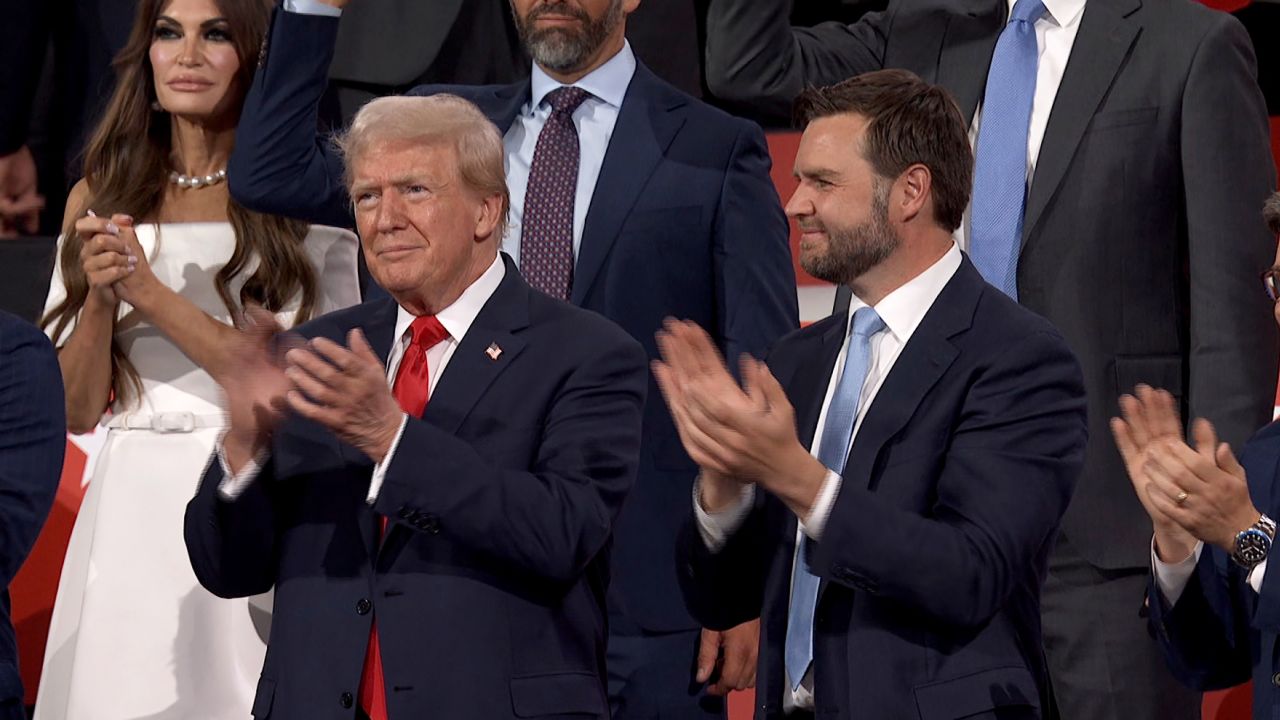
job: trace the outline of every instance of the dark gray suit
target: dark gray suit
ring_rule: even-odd
[[[1213,420],[1225,440],[1238,445],[1270,418],[1277,370],[1277,336],[1257,274],[1270,265],[1275,246],[1259,218],[1259,208],[1274,186],[1266,112],[1256,81],[1252,45],[1237,20],[1188,0],[1089,0],[1049,120],[1027,203],[1017,285],[1021,302],[1058,325],[1082,363],[1089,397],[1089,444],[1085,470],[1063,522],[1062,537],[1050,566],[1044,601],[1046,649],[1059,703],[1068,720],[1198,717],[1194,699],[1173,690],[1138,616],[1149,559],[1150,525],[1124,473],[1107,426],[1119,394],[1142,382],[1171,389],[1185,413]],[[853,25],[829,24],[803,30],[787,27],[787,1],[716,0],[708,20],[708,83],[720,95],[781,117],[804,84],[828,84],[881,67],[906,68],[953,91],[966,117],[972,118],[983,92],[990,59],[1009,6],[1002,0],[901,0]]]
[[[513,82],[528,75],[528,60],[520,44],[508,0],[360,0],[344,8],[330,72],[331,100],[336,101],[342,118],[350,119],[363,103],[377,96],[400,93],[423,83],[495,84]]]

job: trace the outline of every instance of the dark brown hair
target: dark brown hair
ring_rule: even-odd
[[[89,192],[84,203],[70,214],[71,219],[81,217],[91,207],[101,215],[120,213],[142,220],[154,219],[165,197],[171,165],[172,142],[170,116],[151,107],[155,99],[154,78],[149,56],[155,24],[170,0],[141,0],[128,42],[113,62],[118,81],[103,117],[88,144],[85,154],[85,179]],[[226,212],[236,235],[236,248],[215,279],[217,292],[234,318],[237,314],[237,302],[231,296],[230,283],[256,256],[259,264],[244,283],[238,299],[241,304],[250,300],[277,312],[301,292],[298,322],[306,321],[314,309],[317,290],[316,274],[301,244],[308,228],[305,223],[252,212],[230,199]],[[233,104],[237,116],[253,77],[258,53],[268,28],[272,0],[215,0],[228,28],[240,65],[232,91],[238,94]],[[64,228],[60,262],[67,298],[43,317],[42,327],[54,326],[53,337],[58,338],[83,307],[90,287],[79,260],[82,242],[75,233],[73,219]],[[118,400],[125,400],[142,391],[138,374],[114,338],[112,344],[112,388]]]
[[[1263,216],[1268,228],[1273,235],[1280,236],[1280,192],[1276,192],[1269,197],[1264,204],[1263,211]]]
[[[862,150],[864,157],[880,176],[891,181],[913,164],[925,165],[931,174],[936,223],[951,233],[959,227],[969,200],[973,169],[973,157],[965,121],[953,99],[945,89],[925,82],[906,70],[883,70],[860,75],[829,87],[805,89],[796,102],[796,120],[802,127],[817,119],[842,114],[856,114],[869,119]]]

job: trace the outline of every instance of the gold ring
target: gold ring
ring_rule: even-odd
[[[1181,491],[1174,497],[1176,504],[1181,505],[1188,499],[1189,495],[1186,491]]]

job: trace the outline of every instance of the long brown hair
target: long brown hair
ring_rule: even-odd
[[[151,107],[155,99],[154,73],[148,58],[154,26],[170,0],[141,0],[128,42],[113,62],[118,82],[103,117],[87,146],[84,165],[89,194],[64,228],[60,264],[67,298],[43,317],[42,327],[54,326],[53,337],[59,338],[83,307],[90,289],[80,262],[82,242],[74,231],[74,220],[93,207],[101,214],[126,214],[138,219],[155,217],[165,197],[171,165],[172,133],[168,115]],[[216,289],[232,317],[237,317],[237,302],[231,297],[230,282],[257,256],[257,267],[244,283],[238,297],[239,305],[251,300],[276,313],[301,292],[297,322],[307,321],[315,307],[317,288],[316,274],[301,244],[309,228],[305,223],[250,211],[230,199],[226,210],[236,238],[235,250],[227,263],[215,276]],[[214,0],[227,23],[230,37],[240,63],[233,91],[239,94],[234,103],[237,115],[253,79],[259,49],[268,29],[272,0]],[[141,394],[140,377],[114,337],[112,341],[112,388],[117,400],[126,401]]]

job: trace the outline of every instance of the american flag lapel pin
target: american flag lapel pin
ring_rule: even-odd
[[[495,343],[491,343],[489,347],[485,351],[489,358],[496,362],[504,351]]]

